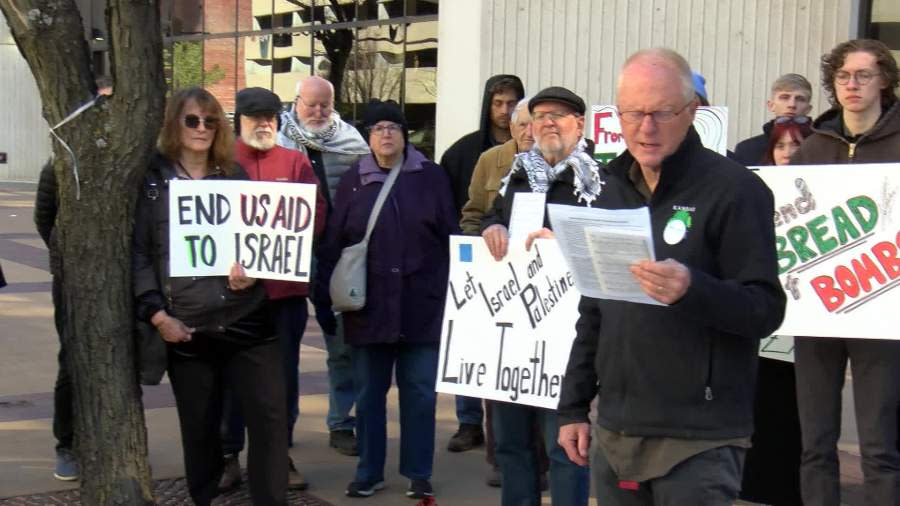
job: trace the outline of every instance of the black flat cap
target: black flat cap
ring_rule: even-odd
[[[280,98],[274,93],[267,89],[259,87],[253,87],[244,89],[237,93],[236,100],[235,115],[251,115],[261,113],[279,113],[282,109],[282,104]]]
[[[542,90],[529,100],[528,105],[529,113],[532,113],[535,106],[541,103],[548,102],[557,102],[567,105],[580,115],[584,115],[586,111],[585,102],[577,95],[571,91],[563,87],[556,86],[552,86]]]

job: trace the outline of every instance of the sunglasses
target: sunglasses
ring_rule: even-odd
[[[203,118],[193,114],[184,115],[184,124],[187,128],[194,129],[199,128],[201,121],[202,121],[206,129],[213,130],[217,128],[219,123],[219,119],[212,116],[207,116]]]
[[[775,124],[794,123],[800,125],[808,123],[811,119],[807,116],[780,116],[775,119]]]

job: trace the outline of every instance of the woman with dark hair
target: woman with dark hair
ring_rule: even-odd
[[[809,117],[803,116],[792,117],[788,116],[781,116],[775,119],[765,154],[760,165],[788,165],[793,154],[798,151],[803,140],[812,134]]]
[[[443,310],[449,267],[449,235],[459,231],[448,175],[408,143],[407,123],[397,103],[373,101],[368,106],[363,120],[372,152],[359,160],[341,177],[319,255],[320,263],[319,281],[327,284],[343,248],[359,243],[366,234],[368,220],[376,200],[391,171],[399,171],[374,223],[367,249],[366,302],[362,310],[342,312],[345,340],[352,347],[355,381],[359,388],[356,405],[359,457],[355,478],[346,488],[349,497],[368,497],[384,487],[384,470],[386,450],[386,396],[395,375],[399,392],[400,412],[400,473],[411,480],[406,495],[412,498],[423,498],[433,495],[431,483],[435,432],[436,378]],[[318,294],[328,294],[327,286],[317,289]]]
[[[251,497],[255,505],[286,505],[288,465],[284,429],[286,422],[280,348],[268,314],[264,311],[265,289],[235,263],[228,276],[169,277],[169,180],[199,180],[248,179],[244,170],[233,161],[233,137],[220,103],[205,89],[194,87],[177,92],[169,99],[158,141],[159,152],[152,161],[138,199],[133,240],[133,275],[137,319],[154,324],[168,348],[168,371],[180,421],[185,469],[190,494],[196,505],[210,505],[224,466],[219,429],[222,407],[222,384],[227,383],[233,388],[245,414],[249,436],[248,466]]]

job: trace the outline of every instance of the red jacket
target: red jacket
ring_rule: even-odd
[[[258,150],[247,145],[239,137],[236,141],[236,160],[244,169],[253,181],[291,182],[316,184],[318,188],[315,208],[314,227],[314,233],[317,238],[325,228],[326,214],[326,202],[322,194],[320,184],[306,155],[296,150],[289,149],[276,145],[272,149],[265,151]],[[309,292],[308,283],[276,280],[265,280],[264,284],[270,299],[280,299],[295,296],[307,296]]]

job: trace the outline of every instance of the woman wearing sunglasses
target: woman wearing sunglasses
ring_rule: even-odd
[[[280,349],[269,318],[263,308],[266,290],[235,263],[229,276],[189,277],[169,277],[169,247],[168,182],[173,179],[196,180],[247,179],[245,171],[233,161],[233,137],[220,103],[205,89],[191,88],[176,92],[168,102],[158,141],[158,154],[153,158],[138,199],[133,240],[133,268],[136,317],[155,326],[167,347],[169,373],[181,428],[185,468],[190,495],[197,505],[208,506],[215,495],[223,464],[219,427],[222,413],[222,383],[228,383],[234,390],[245,416],[249,433],[248,471],[251,496],[255,505],[286,505],[288,465],[284,429],[286,422]]]
[[[782,116],[775,119],[765,154],[760,165],[786,165],[790,163],[791,156],[798,151],[803,140],[812,134],[809,117],[805,116],[792,117],[788,116]]]

